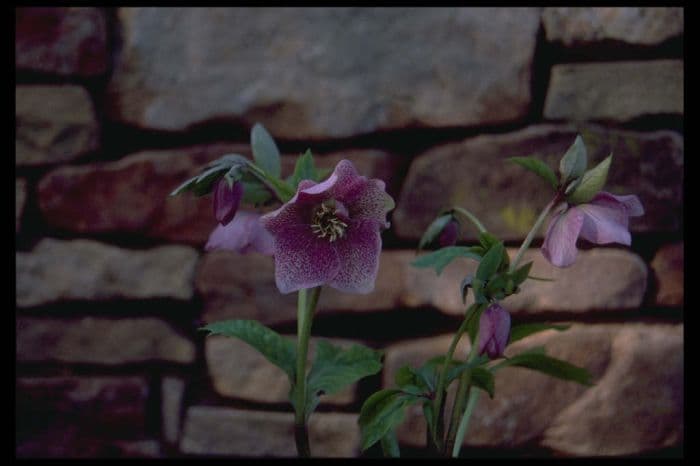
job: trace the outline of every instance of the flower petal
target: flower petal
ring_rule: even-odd
[[[260,214],[246,211],[239,211],[230,223],[226,225],[218,224],[216,228],[211,233],[205,247],[207,251],[216,249],[231,250],[244,254],[250,252],[258,252],[267,255],[272,255],[274,251],[273,247],[274,243],[273,237],[262,226],[260,222]]]
[[[218,182],[214,191],[213,202],[214,216],[221,225],[225,225],[229,224],[236,214],[242,198],[244,189],[242,183],[236,182],[230,187],[225,179],[221,178]]]
[[[334,278],[327,284],[332,287],[345,292],[366,294],[373,291],[379,265],[379,257],[382,243],[379,230],[379,224],[371,219],[362,221],[354,221],[349,224],[344,237],[332,243],[337,253],[340,264],[340,268]]]
[[[582,238],[597,244],[619,243],[626,245],[631,245],[631,236],[628,230],[628,218],[627,209],[621,204],[610,204],[606,202],[607,205],[582,204],[576,207],[584,213],[584,219],[580,234]]]
[[[644,214],[644,209],[639,199],[636,195],[627,195],[617,196],[610,193],[601,191],[602,192],[597,193],[589,203],[590,204],[605,206],[615,206],[622,205],[626,210],[628,216],[636,217]]]
[[[497,303],[491,305],[482,313],[479,324],[478,350],[479,354],[487,353],[492,358],[498,357],[502,355],[508,343],[510,335],[511,321],[510,314],[502,307]]]
[[[579,209],[579,207],[572,207],[560,214],[555,215],[549,225],[542,248],[542,252],[545,258],[556,267],[568,267],[574,263],[577,253],[576,242],[582,227],[584,214]]]
[[[290,225],[282,232],[275,235],[275,277],[277,286],[281,293],[289,293],[304,288],[310,288],[324,284],[337,275],[340,265],[337,253],[328,240],[316,237],[313,233],[309,225]]]

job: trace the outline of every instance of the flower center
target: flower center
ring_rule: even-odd
[[[335,207],[326,204],[322,204],[315,212],[312,219],[311,226],[312,231],[320,238],[327,238],[331,242],[343,237],[347,228],[347,224],[338,218],[335,213],[336,211]]]

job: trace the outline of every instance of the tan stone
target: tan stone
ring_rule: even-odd
[[[15,161],[16,165],[39,165],[54,164],[68,161],[99,148],[99,127],[89,94],[83,87],[72,85],[18,85],[15,94],[16,138]]]
[[[249,411],[213,406],[193,406],[188,409],[180,447],[181,451],[188,454],[229,455],[249,457],[297,457],[294,439],[294,413]],[[336,413],[314,413],[309,419],[309,440],[312,457],[356,457],[359,453],[359,443],[360,437],[356,414]]]
[[[151,361],[166,361],[178,363],[192,363],[195,357],[195,348],[193,342],[181,335],[166,322],[155,318],[135,318],[115,319],[87,317],[66,319],[18,317],[16,321],[16,357],[18,362],[55,362],[88,363],[111,365]]]
[[[550,80],[544,107],[544,117],[551,120],[564,119],[576,121],[597,120],[606,120],[624,122],[640,116],[659,114],[684,114],[683,60],[654,60],[652,61],[639,61],[600,63],[559,64],[552,67]]]
[[[16,252],[16,301],[18,306],[23,308],[67,300],[103,300],[115,298],[170,298],[188,301],[193,295],[193,277],[198,254],[192,248],[173,245],[162,246],[143,251],[128,250],[86,239],[66,240],[44,238],[29,252]]]
[[[655,255],[650,265],[654,273],[658,286],[655,300],[657,304],[664,306],[682,306],[684,303],[684,242],[672,244],[663,246]]]

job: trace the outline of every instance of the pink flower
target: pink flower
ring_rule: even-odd
[[[252,251],[271,256],[274,252],[274,241],[272,237],[263,227],[260,222],[261,215],[253,212],[239,211],[235,216],[231,222],[225,225],[218,224],[211,234],[205,246],[206,251],[218,249],[231,250],[244,254]]]
[[[220,224],[224,226],[228,224],[233,219],[240,204],[243,194],[243,184],[235,181],[231,187],[223,177],[218,182],[214,190],[213,203],[214,213],[215,217]]]
[[[628,227],[628,217],[643,215],[644,211],[637,195],[616,196],[602,191],[597,194],[587,203],[571,206],[565,206],[554,214],[546,234],[542,248],[542,253],[549,262],[558,267],[568,267],[574,263],[577,253],[576,242],[579,236],[596,244],[618,243],[629,246],[631,242],[631,236]]]
[[[478,345],[478,352],[481,356],[486,352],[490,358],[496,358],[502,356],[510,337],[511,319],[509,313],[497,303],[493,303],[481,315],[479,324]]]
[[[345,292],[367,293],[373,290],[378,269],[381,244],[380,231],[389,226],[385,216],[394,206],[394,201],[385,191],[384,181],[359,176],[351,162],[342,159],[327,180],[319,183],[309,180],[301,181],[293,198],[277,210],[264,215],[261,219],[262,225],[274,236],[275,277],[277,286],[283,294],[324,284]]]

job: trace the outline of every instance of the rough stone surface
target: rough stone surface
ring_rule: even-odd
[[[16,136],[15,161],[16,165],[44,165],[65,162],[97,149],[99,145],[99,128],[91,100],[86,90],[80,86],[68,85],[20,85],[16,87],[15,98]]]
[[[16,224],[16,233],[20,232],[21,221],[27,195],[27,183],[25,179],[21,178],[16,178],[15,202]]]
[[[673,231],[680,228],[682,220],[684,146],[682,137],[671,131],[644,133],[614,130],[595,125],[572,126],[562,125],[540,125],[504,135],[484,135],[436,147],[419,156],[412,162],[393,216],[393,224],[398,236],[417,241],[441,209],[455,205],[471,210],[496,236],[505,239],[523,239],[552,194],[544,181],[505,159],[515,156],[535,156],[556,170],[559,160],[578,134],[582,134],[588,154],[590,168],[612,153],[614,157],[605,190],[615,194],[637,194],[645,209],[645,216],[630,219],[631,231]],[[476,229],[465,220],[461,238],[473,239],[477,237]]]
[[[597,248],[587,251],[580,251],[573,266],[563,269],[555,268],[542,255],[539,249],[530,249],[523,257],[521,265],[533,260],[531,275],[544,278],[554,278],[554,282],[527,280],[521,287],[520,292],[505,299],[502,304],[511,312],[520,315],[547,312],[586,313],[636,309],[643,302],[647,281],[647,269],[645,263],[636,255],[623,250]],[[447,266],[438,277],[432,269],[407,268],[407,280],[404,285],[403,302],[415,305],[431,305],[445,312],[460,315],[473,301],[473,295],[469,293],[465,305],[462,301],[458,285],[466,275],[475,273],[477,263],[473,260],[459,259]],[[517,249],[508,249],[510,257],[514,257]]]
[[[509,448],[528,444],[545,436],[547,446],[566,453],[578,455],[638,453],[645,450],[677,445],[682,441],[683,372],[682,367],[682,325],[653,325],[637,324],[589,325],[575,324],[566,332],[547,331],[529,337],[508,348],[505,355],[513,356],[528,347],[545,346],[548,354],[586,368],[592,373],[595,385],[589,388],[521,368],[507,368],[496,374],[496,395],[493,400],[481,393],[464,443],[468,446]],[[445,352],[451,337],[445,336],[391,346],[387,350],[384,380],[385,387],[393,386],[393,373],[405,364],[418,365],[434,356]],[[419,408],[410,410],[398,431],[400,441],[411,446],[423,446],[425,441],[425,425]],[[633,448],[631,439],[649,441],[645,444],[639,441]],[[583,430],[594,439],[588,444]],[[464,355],[466,350],[459,349],[456,354]],[[670,358],[671,364],[666,366],[665,358]],[[618,439],[623,443],[616,447]]]
[[[188,454],[229,455],[247,457],[297,457],[294,440],[294,413],[246,411],[223,407],[205,406],[193,406],[188,409],[183,435],[180,445],[181,451]],[[334,413],[314,413],[309,419],[309,439],[312,457],[354,457],[358,455],[360,435],[356,414]]]
[[[165,441],[171,444],[177,444],[179,438],[183,399],[185,388],[185,381],[180,377],[163,377],[161,390],[162,404],[161,410],[162,426],[162,430]]]
[[[562,119],[578,121],[595,120],[625,122],[637,117],[659,114],[684,114],[683,60],[655,60],[651,61],[600,63],[560,64],[552,66],[549,86],[544,106],[544,117],[551,120]]]
[[[586,456],[605,456],[635,454],[664,447],[677,446],[683,443],[684,425],[684,342],[682,325],[639,325],[624,326],[613,338],[611,348],[611,361],[604,375],[599,379],[597,384],[559,414],[544,433],[543,444],[563,453]]]
[[[154,318],[134,318],[114,319],[89,317],[65,319],[17,317],[16,322],[16,359],[20,362],[55,362],[88,363],[111,365],[152,361],[165,361],[179,363],[192,363],[195,357],[195,348],[193,343],[164,321]]]
[[[274,133],[287,138],[339,137],[413,125],[440,126],[488,124],[515,120],[526,115],[530,101],[530,72],[541,11],[534,8],[501,9],[481,8],[420,9],[408,8],[238,9],[122,8],[118,13],[124,43],[109,88],[112,118],[147,127],[177,131],[197,122],[226,118],[262,122]]]
[[[100,9],[79,7],[39,8],[16,8],[15,13],[15,62],[17,68],[65,75],[92,76],[103,74],[106,70],[108,59],[106,44],[106,22],[104,13]]]
[[[81,232],[120,232],[144,234],[151,237],[202,246],[215,226],[211,196],[197,197],[190,193],[172,197],[168,195],[184,181],[197,174],[211,161],[227,153],[236,153],[250,157],[249,145],[216,143],[169,150],[145,151],[130,155],[116,162],[59,167],[42,178],[38,186],[39,205],[48,224],[67,230]],[[367,176],[389,179],[393,168],[387,153],[374,150],[354,150],[314,157],[318,166],[332,169],[342,157],[352,160],[359,172]],[[285,154],[282,159],[283,176],[291,175],[297,157]]]
[[[655,298],[655,303],[664,306],[682,306],[684,303],[684,242],[672,244],[663,246],[655,255],[650,265],[654,273],[658,287]]]
[[[281,403],[288,402],[290,386],[287,375],[279,368],[273,365],[256,350],[240,340],[221,336],[208,336],[205,342],[205,347],[208,371],[212,380],[214,388],[219,395],[269,403]],[[354,402],[356,383],[334,395],[322,396],[321,404],[345,405]],[[316,343],[319,339],[311,337],[308,361],[309,366],[313,360]],[[343,347],[351,346],[352,342],[333,339],[328,342]],[[288,337],[291,341],[295,341],[294,337]]]
[[[127,250],[89,240],[59,240],[47,238],[41,240],[31,252],[16,252],[16,302],[19,307],[30,307],[65,300],[104,300],[117,298],[130,299],[157,298],[170,298],[188,301],[193,295],[193,277],[198,255],[192,248],[172,245],[158,247],[145,251]]]
[[[203,297],[205,305],[203,317],[207,323],[232,318],[255,319],[267,325],[285,322],[293,322],[296,318],[297,297],[295,293],[281,294],[275,284],[273,258],[254,253],[242,255],[229,251],[213,251],[204,255],[198,267],[195,283],[198,293]],[[378,277],[373,292],[365,295],[342,293],[325,286],[318,303],[318,313],[335,311],[369,311],[393,308],[399,301],[403,271],[406,261],[405,255],[384,252],[381,256]]]
[[[556,282],[529,280],[521,287],[521,291],[505,300],[504,305],[514,314],[535,314],[545,312],[586,313],[597,311],[604,312],[635,309],[641,304],[645,293],[648,273],[645,263],[636,255],[624,250],[609,248],[597,248],[589,251],[581,250],[574,266],[561,270],[549,264],[538,249],[527,251],[521,262],[533,261],[531,273],[537,277],[556,278]],[[227,251],[214,251],[204,255],[197,272],[196,286],[205,301],[204,321],[211,322],[233,318],[256,319],[268,325],[293,321],[296,317],[296,294],[281,295],[274,284],[274,264],[272,258],[256,254],[240,255]],[[338,311],[366,312],[404,307],[414,308],[432,306],[446,313],[461,315],[474,298],[469,294],[466,305],[462,303],[458,285],[465,275],[475,272],[476,262],[466,259],[455,260],[438,276],[433,269],[417,268],[410,264],[416,259],[414,251],[395,250],[382,252],[379,271],[374,292],[366,295],[344,294],[325,287],[319,302],[319,313]],[[517,251],[509,248],[509,255],[513,258]]]
[[[594,7],[552,7],[543,9],[542,20],[547,40],[554,42],[560,42],[567,46],[573,46],[609,40],[623,41],[630,44],[655,45],[660,43],[667,39],[684,34],[684,19],[683,8],[677,7]]]
[[[16,379],[16,453],[18,457],[77,457],[112,456],[116,440],[136,440],[144,435],[146,426],[146,406],[148,387],[146,380],[139,377],[20,377]]]

